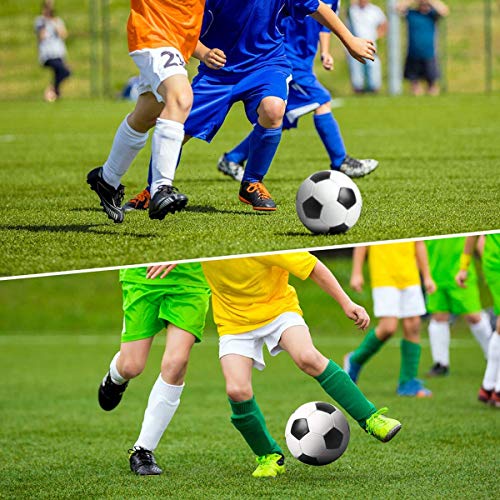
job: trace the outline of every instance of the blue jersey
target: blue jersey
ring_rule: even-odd
[[[298,19],[302,19],[309,14],[315,12],[319,6],[319,0],[207,0],[200,39],[203,44],[210,48],[218,48],[224,51],[227,59],[226,66],[218,70],[212,70],[200,62],[199,73],[206,74],[212,74],[220,78],[226,76],[239,76],[250,73],[267,65],[281,65],[290,68],[286,57],[283,34],[279,28],[283,16],[290,15]]]
[[[439,14],[433,9],[428,14],[423,14],[419,11],[410,9],[407,13],[408,33],[408,57],[418,59],[433,59],[436,55],[436,23],[439,18]]]
[[[299,73],[312,73],[314,62],[318,49],[319,38],[320,32],[330,32],[313,18],[309,17],[300,19],[289,16],[283,19],[282,24],[282,28],[285,38],[285,44],[286,56],[292,66],[292,73],[295,75]],[[337,13],[340,1],[335,1],[331,3],[326,3]]]

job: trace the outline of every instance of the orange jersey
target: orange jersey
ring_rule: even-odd
[[[173,47],[180,51],[187,63],[194,51],[199,38],[203,16],[205,0],[131,0],[131,10],[127,27],[129,52],[144,49],[149,49],[163,47]]]

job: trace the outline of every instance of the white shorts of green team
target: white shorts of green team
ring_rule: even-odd
[[[426,308],[423,293],[420,285],[415,285],[400,289],[391,286],[381,287],[377,287],[373,288],[372,293],[374,308],[374,316],[378,318],[383,317],[387,317],[406,318],[410,317],[421,316],[426,313]]]
[[[293,312],[285,312],[280,315],[270,323],[251,331],[239,334],[234,334],[222,335],[219,340],[219,359],[228,354],[236,354],[253,359],[253,367],[262,371],[265,367],[263,352],[264,343],[272,357],[283,351],[279,344],[283,332],[289,328],[295,326],[307,326],[303,318],[300,314]]]
[[[176,75],[183,75],[187,77],[187,71],[185,67],[186,64],[181,53],[175,47],[162,47],[160,48],[135,50],[129,54],[140,71],[138,87],[138,95],[151,91],[159,102],[163,102],[163,99],[157,90],[161,83],[170,77]]]

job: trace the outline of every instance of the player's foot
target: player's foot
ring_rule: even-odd
[[[177,188],[167,185],[163,185],[158,189],[151,199],[149,205],[149,215],[150,219],[154,219],[163,220],[168,213],[174,213],[183,209],[186,205],[188,201],[187,196],[179,192]]]
[[[53,85],[52,87],[51,85],[47,87],[44,92],[44,100],[51,103],[56,101],[57,99],[57,95],[55,91]]]
[[[481,385],[481,387],[478,393],[478,400],[483,403],[488,404],[492,398],[493,390],[488,390],[484,389]]]
[[[226,158],[226,152],[219,158],[217,166],[218,170],[224,174],[231,177],[236,181],[241,182],[243,177],[244,172],[244,168],[243,163],[239,163],[230,161]]]
[[[279,453],[273,453],[262,456],[256,458],[258,465],[256,469],[252,474],[253,477],[275,477],[279,474],[283,474],[285,472],[285,468],[284,461],[285,459],[283,455]]]
[[[354,352],[349,352],[344,357],[344,364],[343,368],[349,375],[353,382],[357,383],[357,382],[362,365],[357,364],[351,359]]]
[[[89,172],[87,176],[87,182],[92,190],[96,192],[100,199],[100,204],[108,217],[116,223],[121,223],[124,219],[124,214],[120,207],[124,196],[124,186],[120,184],[116,189],[105,181],[102,176],[102,167],[97,167]]]
[[[414,397],[421,398],[431,397],[432,393],[429,389],[425,388],[423,382],[418,379],[413,379],[399,384],[397,390],[397,394],[400,396]]]
[[[239,200],[244,203],[252,205],[253,209],[259,211],[276,211],[276,206],[270,194],[262,182],[251,182],[245,181],[241,183],[239,194]]]
[[[125,212],[129,212],[135,210],[147,210],[149,207],[151,197],[148,189],[145,189],[139,193],[133,198],[131,199],[123,205],[122,210]]]
[[[489,401],[491,405],[497,408],[500,408],[500,392],[493,392]]]
[[[384,407],[372,414],[366,421],[365,430],[368,434],[372,435],[377,439],[383,442],[388,442],[400,431],[402,424],[397,420],[382,415],[388,411],[388,407]]]
[[[128,381],[121,385],[115,384],[112,380],[109,372],[108,372],[99,387],[98,394],[98,398],[99,404],[103,410],[110,411],[114,409],[120,402],[122,398],[123,394],[126,389],[128,385]]]
[[[343,163],[340,168],[340,171],[346,175],[352,178],[356,178],[361,177],[367,175],[377,168],[379,161],[372,159],[356,159],[348,155],[346,155]]]
[[[135,447],[128,450],[130,467],[133,472],[138,475],[144,476],[145,475],[158,475],[163,472],[161,468],[157,465],[153,452],[140,447]]]
[[[441,364],[439,363],[435,363],[430,369],[427,373],[428,378],[429,377],[434,377],[445,376],[449,375],[449,367]]]

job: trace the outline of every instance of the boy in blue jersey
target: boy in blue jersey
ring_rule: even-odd
[[[339,126],[332,113],[330,92],[318,81],[313,69],[314,61],[319,45],[323,68],[328,71],[333,69],[333,59],[330,53],[330,31],[311,17],[300,19],[287,17],[282,21],[281,30],[284,34],[286,56],[292,67],[293,80],[290,82],[288,98],[282,129],[296,128],[300,117],[313,111],[315,127],[327,151],[332,169],[341,171],[351,177],[361,177],[373,171],[379,163],[372,159],[358,160],[347,155]],[[218,169],[225,174],[237,180],[242,180],[244,173],[244,163],[249,157],[250,134],[232,150],[222,155],[218,162]],[[337,13],[340,2],[336,1],[326,4]]]
[[[375,47],[371,41],[354,37],[331,9],[319,0],[255,0],[247,2],[232,0],[207,0],[200,41],[194,55],[201,61],[198,74],[193,81],[194,101],[192,111],[185,125],[186,140],[193,136],[210,142],[221,126],[232,105],[238,101],[244,102],[247,119],[255,126],[249,137],[249,150],[247,164],[239,192],[239,200],[260,211],[274,211],[277,207],[262,181],[268,170],[279,144],[288,93],[288,82],[291,77],[291,66],[286,57],[283,37],[277,27],[285,13],[299,19],[310,15],[334,32],[354,58],[362,62],[366,59],[374,59]],[[144,208],[144,204],[136,204],[136,198],[127,204],[123,209]],[[213,59],[213,65],[205,62],[213,54],[216,46],[219,50],[219,57]]]

